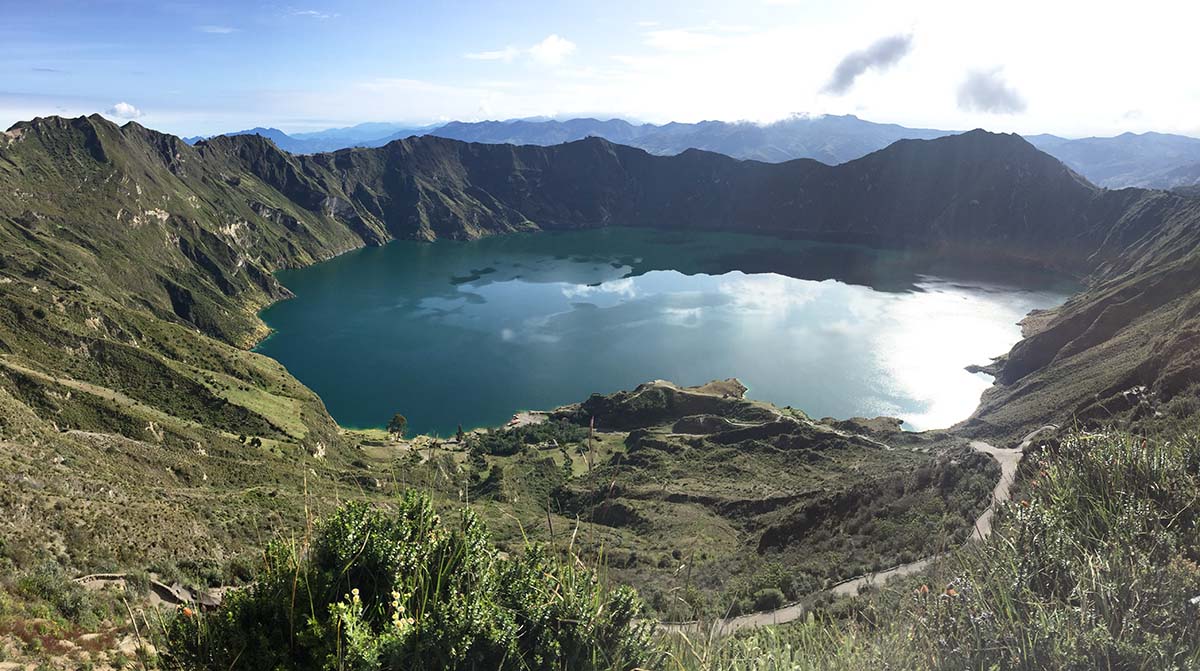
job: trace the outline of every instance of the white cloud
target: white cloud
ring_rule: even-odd
[[[72,116],[108,108],[114,95],[137,97],[161,128],[193,134],[270,124],[307,128],[399,119],[423,124],[435,120],[540,116],[614,115],[654,122],[712,119],[767,121],[800,112],[858,115],[869,120],[933,128],[1055,133],[1064,137],[1152,130],[1200,134],[1200,90],[1186,68],[1195,61],[1193,28],[1200,20],[1200,4],[1165,0],[1144,0],[1133,13],[1098,8],[1081,0],[1013,0],[1002,13],[988,4],[945,0],[813,2],[756,0],[703,14],[706,18],[687,24],[646,12],[594,26],[534,23],[532,38],[499,37],[497,42],[466,46],[448,38],[429,57],[438,64],[436,84],[367,82],[328,74],[346,74],[316,51],[294,62],[295,68],[314,72],[305,83],[274,82],[261,88],[220,90],[166,96],[165,91],[116,88],[101,98],[78,99],[46,82],[39,98],[0,94],[0,113],[12,121],[67,108]],[[820,93],[850,45],[866,45],[877,36],[911,33],[917,46],[884,76],[861,81],[841,97]],[[986,71],[999,63],[1004,65],[1003,78],[1028,105],[1021,114],[998,114],[959,107],[958,92],[968,71]],[[560,65],[546,66],[534,60],[529,48],[553,33],[579,43]],[[93,54],[74,62],[65,54],[46,52],[27,63],[89,74],[101,65]],[[291,16],[292,10],[338,6],[282,3],[280,13],[293,22],[324,26],[337,21]],[[752,25],[753,32],[723,31],[706,22],[708,18]],[[396,65],[410,76],[422,76],[419,64]],[[211,17],[184,24],[197,37],[196,22],[236,21]],[[482,51],[489,60],[465,60],[466,51]],[[639,19],[661,19],[659,26],[637,25]],[[444,68],[447,56],[459,61]],[[229,37],[241,38],[247,26]]]
[[[1023,112],[1027,106],[1023,97],[1005,81],[999,68],[989,70],[978,70],[969,72],[959,87],[957,97],[959,108],[966,111],[1009,114]]]
[[[197,27],[198,31],[211,34],[230,34],[238,31],[237,29],[232,27],[220,25],[202,25]]]
[[[533,59],[544,64],[553,65],[560,63],[576,51],[576,44],[556,34],[552,34],[539,43],[529,48],[528,52]]]
[[[711,32],[688,29],[662,29],[648,31],[645,35],[645,41],[649,46],[666,51],[690,51],[720,46],[725,41],[722,37]]]
[[[660,50],[678,52],[717,48],[731,44],[734,36],[752,32],[748,27],[715,23],[711,23],[705,26],[680,28],[662,28],[644,31],[643,38],[647,45]]]
[[[311,18],[319,20],[325,20],[338,17],[340,14],[327,12],[310,9],[305,10],[294,10],[290,13],[294,16],[297,16]]]
[[[464,55],[467,59],[491,61],[496,60],[506,62],[512,62],[521,54],[521,50],[512,46],[504,48],[505,49],[470,53]]]
[[[729,305],[738,312],[760,314],[769,319],[786,319],[790,311],[800,309],[816,300],[820,295],[836,285],[832,282],[803,282],[773,273],[749,275],[736,271],[722,276],[716,291],[729,298]]]
[[[105,111],[105,115],[116,118],[129,120],[139,118],[143,116],[143,112],[132,104],[123,101],[117,103],[111,108]]]
[[[529,57],[532,61],[545,65],[557,65],[563,62],[576,51],[576,44],[556,34],[551,34],[541,41],[527,48],[521,48],[511,45],[502,49],[465,53],[464,57],[471,60],[498,61],[510,63],[523,56]]]

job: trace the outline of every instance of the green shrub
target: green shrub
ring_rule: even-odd
[[[771,610],[779,608],[786,604],[786,599],[784,594],[779,588],[768,588],[757,591],[753,596],[755,609],[760,611]]]
[[[491,429],[486,432],[472,435],[467,439],[476,443],[485,453],[497,456],[512,456],[529,446],[546,443],[557,443],[560,447],[570,443],[577,443],[586,439],[588,435],[588,429],[564,420],[558,420],[501,429]]]
[[[310,548],[279,540],[266,551],[266,567],[252,587],[231,594],[223,607],[213,615],[177,616],[169,627],[166,665],[182,669],[630,669],[657,661],[649,624],[637,622],[641,606],[633,592],[625,588],[605,590],[595,574],[569,559],[560,560],[539,546],[530,546],[520,557],[504,558],[493,545],[481,521],[469,510],[463,510],[453,523],[443,522],[427,497],[409,493],[392,516],[358,503],[345,507],[318,527]]]
[[[1177,420],[1183,420],[1191,418],[1200,413],[1200,389],[1193,388],[1188,390],[1188,392],[1179,394],[1166,404],[1165,408],[1165,412],[1168,416]]]
[[[16,581],[17,591],[27,598],[47,603],[59,616],[72,623],[86,627],[95,627],[103,615],[103,610],[92,596],[83,587],[69,579],[58,566],[48,565],[22,575]]]

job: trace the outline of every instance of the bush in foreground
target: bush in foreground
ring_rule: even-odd
[[[409,494],[392,516],[364,505],[350,504],[318,527],[309,548],[278,540],[267,549],[265,567],[252,587],[231,594],[221,609],[212,614],[180,614],[169,626],[167,665],[183,669],[520,669],[628,669],[655,664],[658,659],[650,625],[636,621],[641,607],[633,591],[623,588],[608,591],[593,573],[571,559],[563,560],[534,545],[519,557],[506,558],[494,548],[481,521],[469,510],[463,510],[453,524],[442,521],[426,496]]]

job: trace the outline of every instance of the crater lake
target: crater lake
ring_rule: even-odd
[[[1055,307],[1077,288],[1071,280],[1032,270],[953,263],[908,251],[745,235],[608,228],[588,231],[502,235],[474,241],[397,242],[351,252],[323,263],[277,275],[296,297],[270,306],[261,316],[274,331],[256,350],[277,360],[321,396],[334,418],[349,428],[381,427],[397,412],[408,416],[410,433],[452,434],[457,429],[504,424],[516,410],[549,408],[661,378],[687,386],[735,376],[749,388],[749,397],[798,408],[815,417],[896,416],[912,429],[944,428],[969,417],[992,378],[964,369],[1007,352],[1022,336],[1018,322],[1031,310]]]

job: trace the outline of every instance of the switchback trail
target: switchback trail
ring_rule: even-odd
[[[989,455],[1000,464],[1001,475],[993,490],[991,505],[976,519],[974,531],[968,542],[986,539],[991,533],[996,506],[1009,500],[1017,468],[1024,452],[1041,433],[1057,429],[1055,425],[1047,425],[1027,434],[1016,449],[1002,449],[982,441],[973,441],[969,444],[975,451]],[[705,633],[715,636],[732,633],[741,629],[777,625],[797,620],[807,612],[807,603],[817,594],[812,594],[801,600],[778,609],[707,621],[694,621],[678,623],[659,623],[659,629],[667,632],[690,633]],[[894,577],[916,573],[944,555],[940,554],[923,558],[913,562],[850,579],[833,586],[829,591],[838,596],[855,596],[863,586],[884,583]]]
[[[1042,432],[1058,429],[1051,424],[1030,432],[1016,449],[1002,449],[982,441],[973,441],[969,444],[975,451],[989,455],[1000,464],[1001,475],[993,490],[991,505],[975,520],[975,529],[968,542],[986,539],[991,533],[996,506],[1009,500],[1017,468],[1024,452]],[[657,625],[661,631],[683,633],[704,633],[716,636],[731,633],[741,629],[783,624],[797,620],[808,612],[808,604],[819,592],[799,601],[776,609],[709,621],[661,622]],[[188,604],[196,604],[206,607],[217,607],[229,587],[212,589],[207,591],[190,590],[178,584],[167,585],[152,578],[150,584],[152,605],[182,606]],[[905,564],[846,580],[833,586],[829,591],[838,596],[854,596],[865,586],[884,583],[892,578],[918,572],[946,554],[938,554]],[[75,578],[76,582],[88,589],[96,590],[111,585],[124,588],[127,578],[126,574],[99,574]]]

